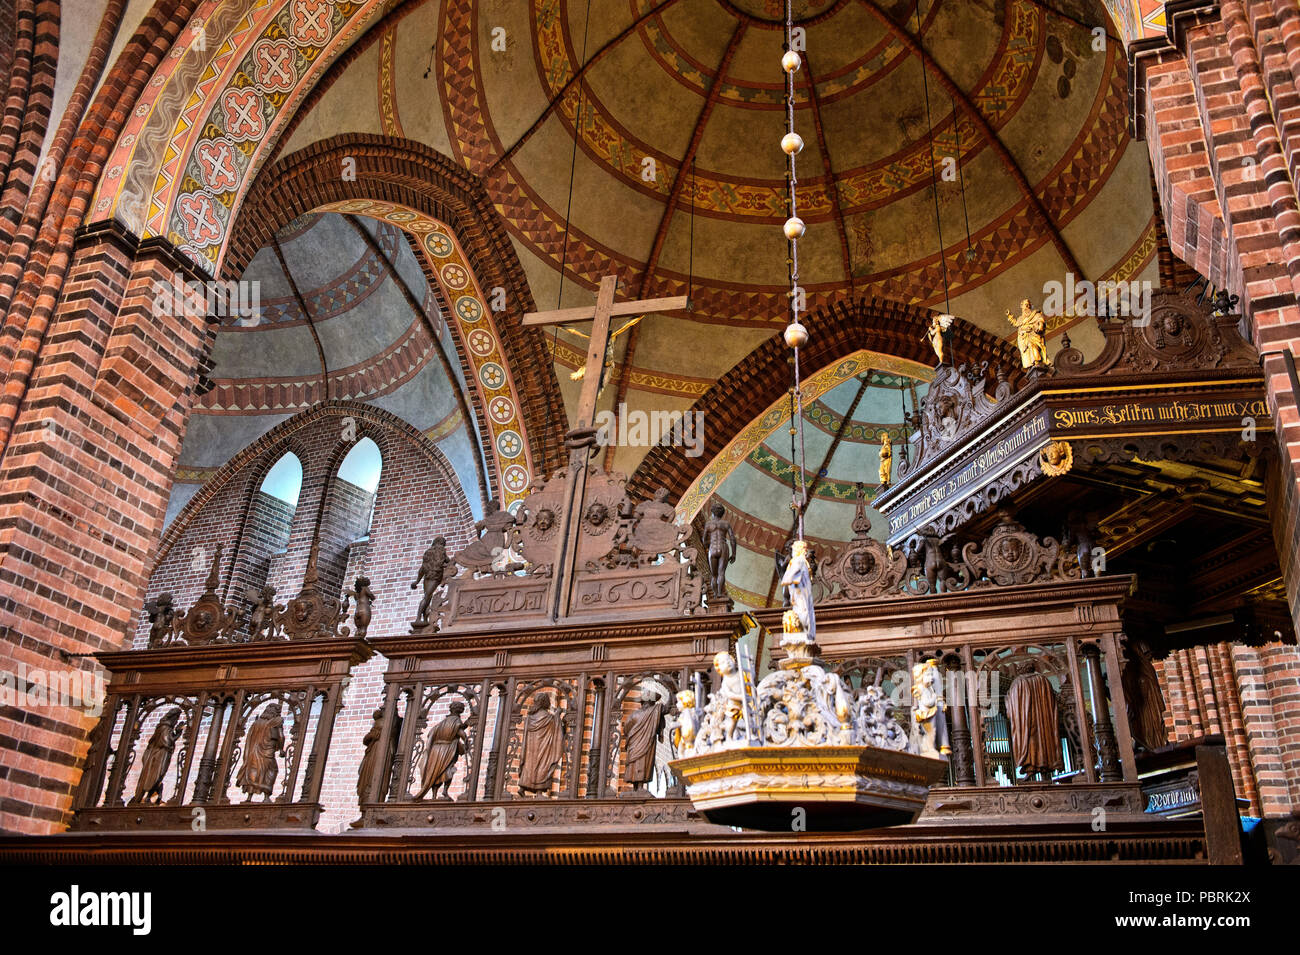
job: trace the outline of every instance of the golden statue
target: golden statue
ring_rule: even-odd
[[[1032,308],[1029,299],[1024,299],[1021,303],[1021,312],[1018,318],[1007,312],[1007,320],[1017,328],[1017,344],[1022,360],[1022,366],[1026,369],[1039,365],[1050,365],[1051,361],[1047,354],[1045,340],[1046,330],[1046,320],[1042,312]]]
[[[886,487],[890,486],[892,459],[893,455],[891,442],[888,432],[884,431],[882,435],[882,441],[880,449],[879,480],[880,487]]]
[[[933,314],[930,323],[926,336],[941,365],[945,363],[945,351],[947,343],[951,340],[951,326],[954,320],[954,316],[946,314]]]
[[[678,712],[677,720],[671,732],[672,743],[675,755],[680,758],[692,754],[699,725],[699,717],[696,707],[695,693],[688,689],[677,693]]]

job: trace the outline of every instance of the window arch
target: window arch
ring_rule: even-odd
[[[293,452],[286,452],[276,461],[266,474],[260,486],[259,491],[288,505],[290,509],[295,509],[301,492],[303,473],[301,461]]]

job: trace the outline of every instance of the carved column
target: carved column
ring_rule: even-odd
[[[226,700],[213,697],[213,712],[203,755],[200,759],[198,767],[193,798],[193,802],[197,804],[207,803],[210,795],[217,762],[218,748],[225,720]]]
[[[604,744],[605,740],[604,725],[605,681],[600,678],[594,678],[591,685],[593,700],[593,709],[591,725],[591,745],[588,758],[588,774],[585,794],[587,798],[595,798],[601,796],[604,788]]]
[[[943,658],[946,677],[946,695],[949,701],[948,712],[952,719],[951,727],[952,763],[953,778],[955,786],[975,786],[975,779],[971,735],[968,719],[967,700],[970,695],[969,681],[963,676],[961,656],[951,652]]]
[[[1100,653],[1095,644],[1087,643],[1081,645],[1080,650],[1087,678],[1098,751],[1100,758],[1100,782],[1117,782],[1123,779],[1115,733],[1107,703],[1106,689],[1101,670]]]

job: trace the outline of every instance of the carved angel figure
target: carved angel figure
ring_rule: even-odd
[[[155,599],[146,603],[144,609],[150,622],[149,641],[150,647],[163,645],[171,635],[176,614],[173,602],[173,596],[169,593],[162,593]]]

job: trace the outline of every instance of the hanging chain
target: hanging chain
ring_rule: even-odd
[[[797,468],[798,476],[797,490],[792,489],[792,507],[796,515],[797,539],[802,540],[804,535],[804,513],[807,506],[806,461],[803,427],[803,413],[800,372],[800,348],[808,341],[808,329],[798,321],[803,304],[799,283],[798,239],[805,233],[805,224],[798,216],[796,190],[797,185],[796,156],[804,146],[803,141],[794,128],[794,74],[800,69],[801,59],[794,47],[792,0],[785,0],[785,51],[782,58],[782,67],[786,75],[786,132],[781,141],[781,147],[788,157],[788,200],[789,216],[782,228],[788,242],[790,283],[790,318],[782,337],[793,352],[792,435],[797,434],[799,457]]]

